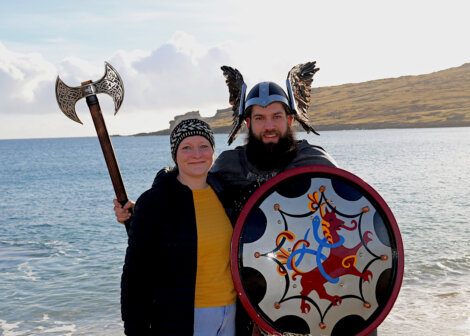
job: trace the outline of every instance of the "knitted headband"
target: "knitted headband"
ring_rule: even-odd
[[[177,124],[173,130],[170,135],[170,142],[172,158],[176,163],[176,153],[179,146],[182,141],[187,137],[196,135],[205,137],[210,143],[213,149],[215,147],[215,143],[213,133],[209,125],[205,122],[199,119],[186,119]]]

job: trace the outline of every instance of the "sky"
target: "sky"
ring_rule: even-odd
[[[69,86],[79,86],[82,81],[100,79],[104,73],[104,61],[109,62],[121,75],[125,88],[125,96],[120,111],[115,115],[112,99],[106,95],[98,95],[109,133],[125,135],[166,129],[175,115],[197,110],[205,117],[214,115],[216,110],[228,107],[228,92],[220,67],[228,64],[240,70],[249,89],[258,82],[269,80],[284,85],[288,71],[297,64],[315,60],[320,70],[315,76],[313,87],[320,87],[362,82],[377,79],[424,74],[470,63],[470,46],[468,42],[470,2],[455,0],[398,0],[390,1],[368,0],[289,0],[197,0],[128,0],[114,1],[28,0],[0,1],[0,139],[76,137],[96,135],[84,98],[76,103],[76,112],[84,125],[73,122],[59,110],[55,96],[55,82],[58,75]]]

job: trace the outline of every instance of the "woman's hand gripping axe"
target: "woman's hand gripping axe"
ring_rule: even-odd
[[[97,96],[100,93],[105,93],[109,95],[113,98],[115,107],[115,114],[117,113],[122,103],[124,95],[124,88],[122,80],[118,73],[109,63],[105,62],[105,74],[101,79],[95,82],[89,81],[82,82],[80,87],[69,87],[57,76],[55,91],[58,104],[63,113],[71,119],[82,124],[75,111],[75,105],[78,100],[85,97],[95,126],[98,137],[109,172],[117,199],[122,206],[128,201],[128,199],[119,169],[109,135],[102,115],[101,110]],[[129,231],[129,220],[125,224],[126,230]]]

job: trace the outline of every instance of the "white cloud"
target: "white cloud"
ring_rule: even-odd
[[[119,50],[108,60],[118,71],[123,79],[125,88],[125,99],[119,116],[107,122],[115,128],[108,131],[112,134],[118,133],[125,134],[153,131],[166,128],[174,115],[194,110],[200,110],[203,115],[213,115],[217,108],[228,107],[228,93],[220,66],[230,62],[230,55],[226,45],[205,48],[192,36],[184,32],[178,32],[170,40],[151,51],[135,50],[131,51]],[[15,137],[7,134],[25,133],[40,137],[46,136],[43,131],[44,127],[38,120],[41,116],[55,119],[50,124],[54,129],[49,136],[66,136],[70,134],[62,129],[73,128],[56,117],[66,118],[61,115],[55,100],[54,90],[57,73],[68,86],[79,86],[82,81],[89,79],[95,81],[103,76],[104,68],[103,63],[95,63],[76,57],[67,57],[55,65],[47,61],[40,54],[28,54],[15,52],[0,44],[0,86],[3,98],[0,102],[0,116],[5,115],[3,126],[0,126],[1,138]],[[76,106],[77,113],[87,127],[83,127],[74,135],[94,135],[85,115],[88,115],[86,105],[79,101]],[[105,95],[100,101],[103,112],[112,116],[113,108],[112,100]],[[36,121],[29,128],[25,128],[28,119]],[[38,126],[34,135],[34,126]]]
[[[55,71],[53,66],[49,63],[40,55],[36,53],[30,53],[28,54],[16,53],[8,49],[0,42],[0,89],[2,93],[2,99],[0,103],[0,113],[25,105],[29,106],[29,112],[33,103],[41,99],[41,94],[45,83],[49,82]]]
[[[173,109],[176,114],[189,110],[202,109],[207,106],[217,104],[221,107],[226,107],[225,98],[221,101],[221,97],[225,97],[226,89],[220,66],[230,61],[229,52],[223,47],[218,46],[209,48],[202,47],[193,36],[183,32],[178,32],[167,42],[147,54],[143,52],[136,52],[128,53],[122,50],[113,57],[112,63],[121,64],[120,72],[125,81],[126,93],[132,103],[131,109],[136,111],[145,110],[155,111]]]

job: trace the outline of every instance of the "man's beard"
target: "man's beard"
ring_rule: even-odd
[[[279,137],[279,141],[276,143],[264,143],[253,134],[251,128],[248,131],[246,152],[248,160],[257,168],[264,171],[277,170],[285,168],[295,157],[297,153],[296,139],[290,127],[288,127],[285,135]]]

